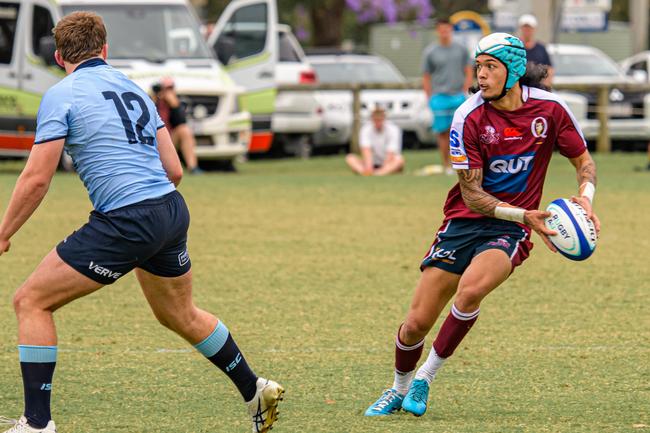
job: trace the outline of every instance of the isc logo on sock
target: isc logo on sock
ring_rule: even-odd
[[[226,368],[226,372],[230,372],[231,371],[239,364],[242,358],[241,353],[238,353],[234,361],[229,364]]]
[[[40,390],[45,391],[51,391],[52,389],[52,384],[50,383],[45,383],[41,385]]]

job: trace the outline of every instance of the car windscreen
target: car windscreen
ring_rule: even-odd
[[[168,59],[191,58],[212,58],[211,52],[205,44],[198,29],[198,24],[193,16],[184,5],[149,5],[129,4],[99,5],[77,4],[63,7],[63,12],[67,14],[76,10],[91,10],[101,15],[107,28],[109,49],[109,57],[120,59],[146,59],[151,61],[160,62]]]
[[[404,77],[388,65],[382,62],[334,62],[330,63],[312,62],[320,83],[393,83],[397,82],[401,83],[405,81]]]
[[[4,3],[0,2],[0,64],[7,64],[11,63],[15,37],[16,33],[16,26],[18,17],[18,13],[20,5],[12,3]]]
[[[590,76],[597,76],[614,77],[621,76],[621,73],[613,62],[609,59],[595,53],[583,54],[560,54],[556,53],[551,55],[554,69],[557,76],[564,76],[568,77],[589,75]]]

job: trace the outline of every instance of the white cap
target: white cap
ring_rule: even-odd
[[[538,22],[534,15],[529,14],[525,14],[519,17],[518,23],[519,27],[525,26],[527,25],[532,27],[535,28],[538,26]]]

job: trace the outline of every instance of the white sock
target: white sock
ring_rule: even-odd
[[[407,393],[415,372],[414,370],[410,372],[404,373],[395,370],[394,382],[392,388],[396,390],[400,394],[403,396]]]
[[[433,347],[432,347],[428,356],[424,364],[420,367],[415,375],[415,379],[424,379],[430,384],[435,377],[438,370],[443,364],[446,359],[438,356]]]

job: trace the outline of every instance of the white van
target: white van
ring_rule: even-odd
[[[251,135],[251,114],[240,110],[236,99],[243,89],[236,85],[218,63],[200,35],[198,21],[186,0],[0,0],[0,155],[25,156],[33,143],[36,113],[43,93],[65,75],[54,62],[52,55],[54,45],[51,30],[60,17],[76,10],[91,10],[101,14],[107,27],[109,48],[109,63],[124,73],[146,91],[150,92],[153,85],[163,77],[173,77],[178,95],[186,107],[188,122],[197,139],[197,155],[200,160],[221,160],[230,161],[247,151]]]
[[[247,90],[240,98],[241,106],[253,114],[253,138],[249,152],[267,152],[273,143],[291,151],[301,148],[303,140],[311,140],[312,134],[321,129],[322,111],[313,91],[277,91],[278,85],[287,84],[309,84],[317,81],[311,67],[298,64],[294,69],[290,64],[296,61],[295,49],[302,51],[288,27],[278,24],[277,4],[275,0],[232,0],[221,15],[208,39],[208,44],[236,83]],[[302,71],[294,74],[293,69]]]

